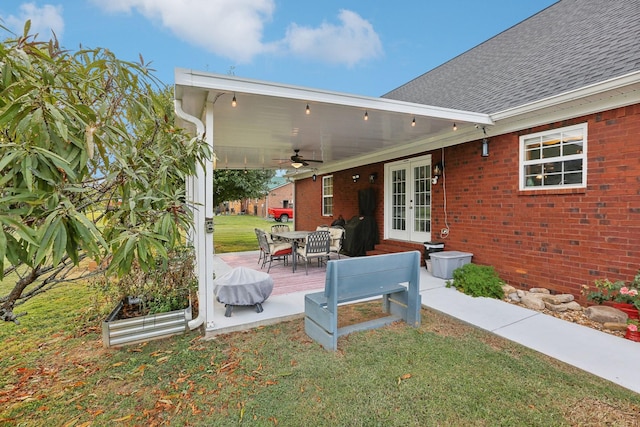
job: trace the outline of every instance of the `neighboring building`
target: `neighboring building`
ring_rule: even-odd
[[[218,207],[217,214],[229,214],[233,215],[242,214],[258,216],[265,218],[268,216],[267,212],[269,207],[288,207],[293,208],[293,183],[285,178],[276,176],[272,178],[268,185],[269,190],[266,196],[258,199],[246,199],[229,202],[225,202]]]
[[[419,248],[422,237],[445,241],[446,249],[472,252],[474,263],[493,265],[504,280],[519,287],[545,287],[579,296],[581,287],[603,277],[630,280],[640,268],[640,105],[637,100],[640,89],[640,1],[630,0],[610,2],[567,0],[559,2],[450,61],[383,96],[387,98],[489,114],[496,125],[477,128],[476,140],[411,156],[331,173],[334,186],[333,215],[342,214],[346,219],[358,214],[355,191],[373,186],[378,196],[376,215],[383,244]],[[296,194],[305,193],[306,204],[298,206],[297,228],[308,229],[328,220],[322,214],[322,187],[308,179],[296,183]],[[432,186],[429,165],[444,163],[444,175]],[[418,217],[410,200],[425,199],[424,217]],[[379,178],[371,185],[366,178],[375,172]],[[408,213],[400,221],[393,215],[400,211]],[[357,183],[351,179],[355,173],[362,177]],[[403,199],[406,203],[395,206],[393,201]],[[485,137],[487,153],[482,153]]]
[[[268,208],[294,208],[294,183],[282,177],[274,177],[271,183],[269,192],[266,198],[264,214],[261,216],[267,217]]]

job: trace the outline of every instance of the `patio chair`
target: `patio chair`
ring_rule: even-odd
[[[289,232],[291,230],[290,229],[289,225],[283,224],[277,224],[272,226],[271,227],[271,233],[285,232]],[[277,237],[271,236],[274,241],[283,241]]]
[[[258,237],[261,250],[263,254],[261,269],[268,263],[269,265],[267,273],[269,272],[274,260],[283,260],[284,265],[287,265],[288,258],[292,253],[292,246],[290,243],[280,242],[269,242],[266,232],[261,232]]]
[[[259,249],[259,255],[258,264],[260,264],[264,255],[264,252],[260,246],[260,234],[265,232],[263,230],[256,228],[254,228],[254,229],[258,243]]]
[[[322,230],[310,233],[304,240],[304,246],[297,248],[295,256],[305,259],[305,272],[308,276],[308,263],[314,258],[318,260],[318,265],[328,260],[330,252],[329,253],[330,241],[330,231]]]
[[[291,230],[290,229],[289,225],[283,224],[278,224],[271,226],[271,231],[272,233],[283,232],[288,232]]]
[[[331,237],[330,246],[330,253],[336,253],[340,260],[340,252],[342,248],[343,241],[345,233],[345,229],[340,226],[332,226],[328,229]]]

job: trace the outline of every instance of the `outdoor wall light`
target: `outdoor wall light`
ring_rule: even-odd
[[[489,142],[488,138],[484,138],[482,141],[482,149],[481,153],[482,157],[488,157],[489,155]]]
[[[443,171],[444,167],[442,162],[438,162],[433,166],[433,170],[432,174],[434,177],[438,177],[442,176]]]
[[[444,167],[442,162],[438,162],[433,166],[432,175],[432,184],[437,184],[439,178],[442,176]]]
[[[372,184],[374,184],[377,178],[377,173],[373,172],[375,173],[370,174],[369,177],[369,182]]]
[[[354,183],[358,181],[360,177],[360,175],[358,174],[354,174],[356,175],[352,175],[352,178]]]
[[[312,176],[312,181],[315,182],[316,182],[317,178],[317,175],[314,173]]]

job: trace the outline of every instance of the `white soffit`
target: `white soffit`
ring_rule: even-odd
[[[214,113],[214,149],[217,159],[217,168],[241,169],[248,168],[282,169],[290,167],[290,158],[296,148],[305,159],[321,160],[325,163],[310,163],[309,167],[320,169],[338,163],[343,164],[384,153],[391,159],[396,148],[400,151],[423,141],[452,140],[454,122],[464,135],[477,124],[482,126],[494,124],[488,115],[380,98],[368,97],[279,84],[182,69],[175,69],[176,96],[185,112],[202,120],[207,99],[212,104]],[[234,95],[237,101],[236,107],[231,106]],[[423,152],[432,148],[426,142]],[[311,114],[305,114],[308,105]],[[364,120],[365,112],[369,120]],[[415,126],[411,125],[415,117]]]

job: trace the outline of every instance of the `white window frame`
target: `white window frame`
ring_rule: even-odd
[[[587,123],[581,124],[520,136],[519,141],[520,160],[519,169],[519,187],[521,191],[531,191],[576,188],[585,188],[587,184]],[[565,183],[565,178],[572,175],[570,171],[564,169],[574,161],[582,161],[581,182]],[[576,144],[567,138],[582,133],[582,150],[574,153],[564,154],[565,149],[575,148]],[[556,156],[543,157],[545,149],[544,142],[559,140],[559,144],[553,147],[546,147],[549,151],[557,149],[561,152]],[[528,147],[540,151],[540,156],[532,159],[527,159]],[[541,170],[535,177],[531,174],[526,174],[529,167],[535,168],[540,166]],[[562,166],[562,170],[551,172],[544,165],[554,166],[553,164]],[[541,185],[532,185],[535,179],[541,180]],[[539,148],[534,147],[536,138],[539,142]],[[559,177],[558,184],[552,181]],[[546,184],[545,178],[552,182]]]
[[[333,216],[333,191],[334,187],[333,176],[334,175],[322,176],[322,216]],[[330,180],[332,185],[330,186],[331,192],[329,195],[326,191],[327,187],[326,182]],[[327,203],[324,202],[328,199],[331,199],[331,209],[329,213],[327,209]]]

